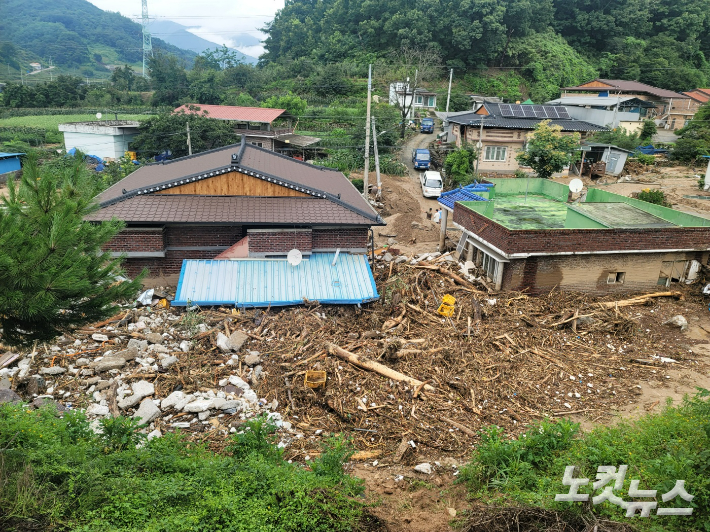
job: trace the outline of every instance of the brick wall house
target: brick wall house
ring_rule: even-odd
[[[465,235],[459,245],[460,260],[473,262],[500,289],[525,291],[532,294],[544,293],[554,289],[587,291],[599,293],[662,289],[674,282],[681,282],[692,275],[693,263],[707,264],[710,257],[710,220],[590,188],[587,199],[590,212],[600,205],[612,203],[611,217],[583,219],[585,210],[570,204],[568,218],[575,221],[551,228],[509,228],[494,215],[494,205],[484,210],[484,202],[478,202],[482,212],[478,212],[471,203],[455,203],[453,213],[453,224],[462,229]],[[510,189],[517,184],[525,188],[525,180],[492,179],[498,186]],[[568,186],[546,181],[545,186],[548,194],[552,188],[560,188],[556,197],[567,197]],[[635,219],[630,222],[624,220],[625,212]],[[535,183],[529,187],[535,190]]]
[[[106,250],[125,257],[125,268],[132,277],[145,268],[151,277],[179,274],[184,259],[212,259],[236,246],[240,250],[229,258],[284,258],[291,249],[298,249],[306,256],[316,253],[335,252],[361,254],[366,252],[370,226],[384,224],[380,217],[343,174],[334,170],[315,166],[254,146],[243,140],[241,144],[167,162],[144,166],[98,196],[102,208],[87,219],[96,222],[117,218],[126,222],[126,228],[105,246]]]
[[[572,118],[559,118],[559,111],[553,106],[500,104],[486,101],[477,111],[466,114],[458,114],[448,118],[451,128],[452,141],[458,148],[466,144],[476,147],[481,141],[480,159],[477,163],[478,171],[511,174],[520,168],[515,156],[525,149],[528,136],[543,119],[548,108],[550,115],[558,118],[551,119],[550,124],[560,126],[564,135],[578,132],[583,139],[595,132],[607,130],[608,128]]]

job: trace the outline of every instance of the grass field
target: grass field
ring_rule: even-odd
[[[0,126],[12,126],[37,127],[57,131],[60,123],[91,121],[96,121],[96,114],[76,114],[74,115],[39,115],[33,116],[15,117],[0,119]],[[136,120],[140,121],[148,119],[152,115],[146,114],[124,114],[118,113],[119,120]],[[114,118],[113,114],[106,113],[102,119],[113,120]]]

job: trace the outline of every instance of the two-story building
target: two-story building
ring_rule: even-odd
[[[408,118],[411,118],[415,112],[422,111],[432,111],[436,109],[437,101],[437,97],[436,93],[423,88],[414,88],[407,82],[395,82],[390,84],[389,99],[390,105],[396,105],[401,108],[405,109],[409,109]]]
[[[574,119],[567,113],[565,107],[536,105],[508,104],[485,102],[476,112],[447,117],[448,122],[451,126],[448,141],[459,147],[465,144],[477,146],[481,142],[478,166],[479,171],[512,174],[520,167],[515,156],[524,149],[528,136],[542,120],[550,120],[550,124],[562,127],[562,133],[580,132],[582,140],[597,131],[606,131],[606,127]]]
[[[624,96],[637,98],[653,104],[653,108],[648,108],[647,117],[653,119],[660,128],[675,130],[682,128],[693,117],[695,110],[691,99],[688,95],[655,87],[636,81],[601,79],[596,79],[577,86],[562,88],[562,100],[571,97],[577,98],[582,97],[619,97]]]
[[[630,132],[640,131],[643,126],[643,121],[650,117],[649,111],[656,108],[654,104],[635,97],[623,96],[602,96],[594,98],[571,96],[548,101],[546,105],[559,105],[564,106],[571,117],[598,125],[614,128],[620,127]]]
[[[318,142],[320,139],[308,136],[295,134],[292,122],[294,118],[283,109],[218,105],[186,104],[177,108],[174,112],[184,112],[188,114],[200,114],[216,120],[222,120],[233,123],[236,133],[245,138],[247,143],[283,154],[298,157],[301,150]]]

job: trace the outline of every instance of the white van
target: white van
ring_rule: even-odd
[[[424,197],[438,197],[441,195],[443,187],[443,181],[440,173],[436,171],[429,171],[429,170],[420,175],[420,179],[422,191]]]

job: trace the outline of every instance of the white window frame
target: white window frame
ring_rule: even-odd
[[[485,146],[484,155],[483,161],[501,162],[507,160],[507,146]]]
[[[435,107],[435,96],[429,96],[427,99],[427,107]]]
[[[420,95],[416,95],[415,98],[415,104],[418,105],[422,105],[423,103],[423,97]]]

